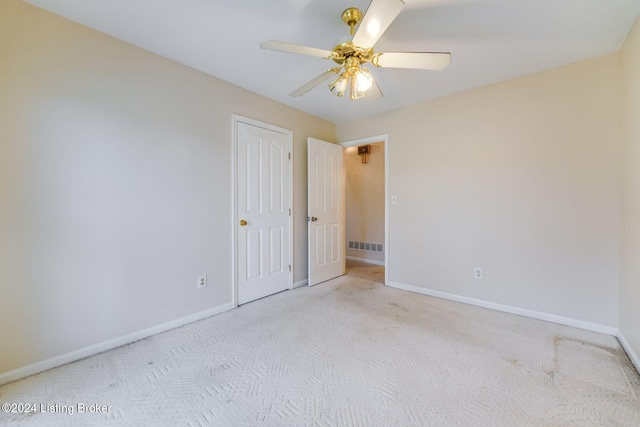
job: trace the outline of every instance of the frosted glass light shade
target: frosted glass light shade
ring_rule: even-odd
[[[362,68],[356,71],[354,76],[357,83],[357,87],[358,91],[364,92],[371,88],[373,82],[373,78],[370,72],[366,68]]]
[[[343,96],[349,80],[349,77],[346,72],[337,78],[333,83],[329,84],[329,89],[330,87],[331,92],[338,96]]]

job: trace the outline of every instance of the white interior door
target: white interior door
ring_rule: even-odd
[[[345,274],[345,256],[344,251],[345,239],[344,234],[345,224],[344,174],[343,169],[343,148],[335,144],[310,138],[308,138],[308,196],[309,286],[314,285],[339,276]]]
[[[290,288],[291,276],[290,254],[291,250],[290,202],[290,161],[291,133],[287,134],[255,125],[238,121],[236,126],[237,150],[237,213],[236,217],[237,243],[237,302],[241,304],[279,292]]]

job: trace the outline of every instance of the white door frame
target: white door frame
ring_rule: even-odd
[[[385,275],[384,283],[387,287],[389,283],[389,240],[388,236],[389,214],[389,175],[388,134],[384,134],[376,136],[361,138],[343,142],[338,145],[345,147],[350,147],[375,143],[380,142],[384,142],[384,151],[385,161],[384,165],[385,183],[385,212],[384,216],[385,220],[384,243],[385,253],[384,251]]]
[[[288,163],[289,173],[289,207],[291,211],[288,222],[289,230],[289,240],[287,243],[289,247],[289,258],[288,262],[292,269],[289,275],[289,289],[293,289],[293,183],[293,131],[270,124],[236,114],[232,114],[231,141],[231,168],[232,180],[231,221],[232,239],[232,303],[234,308],[238,307],[238,284],[237,267],[238,263],[237,256],[238,222],[239,220],[237,212],[238,189],[237,164],[237,126],[239,122],[284,134],[288,136],[289,147],[288,148],[291,155],[291,159]]]

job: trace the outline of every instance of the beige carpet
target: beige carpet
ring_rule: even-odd
[[[369,281],[345,276],[322,285],[285,292],[193,324],[1,387],[0,402],[45,404],[45,408],[73,408],[72,415],[65,411],[24,414],[0,413],[0,425],[21,426],[107,425],[148,426],[208,425],[221,426],[582,426],[640,426],[640,378],[614,337],[392,289]],[[109,405],[107,413],[77,413],[78,405]]]

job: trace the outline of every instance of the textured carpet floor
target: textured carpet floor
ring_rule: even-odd
[[[156,426],[201,425],[232,426],[419,426],[423,425],[504,426],[640,425],[640,378],[614,337],[392,289],[369,281],[345,276],[321,285],[289,291],[246,305],[241,308],[0,387],[0,402],[44,403],[45,407],[74,408],[74,413],[0,414],[0,425],[23,426],[101,425]],[[77,413],[77,403],[111,406],[106,414]]]

